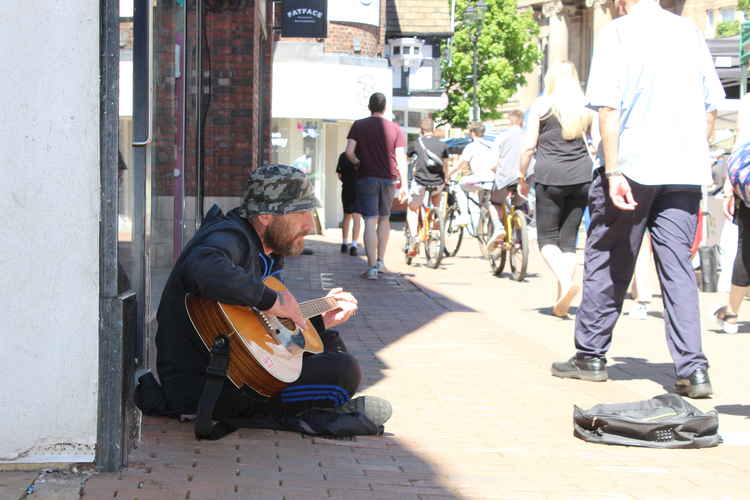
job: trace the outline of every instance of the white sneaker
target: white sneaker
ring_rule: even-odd
[[[385,267],[384,262],[385,261],[379,260],[376,262],[377,270],[380,273],[387,273],[389,272],[387,268]]]

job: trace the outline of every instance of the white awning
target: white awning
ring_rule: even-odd
[[[391,117],[392,93],[392,70],[386,66],[373,66],[345,64],[312,63],[297,59],[273,63],[272,117],[278,118],[328,119],[356,120],[370,115],[367,105],[371,94],[379,91],[385,95],[388,103],[385,116]]]

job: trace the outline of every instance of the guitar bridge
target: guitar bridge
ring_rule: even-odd
[[[305,346],[305,339],[301,329],[296,326],[293,321],[287,318],[280,318],[257,309],[253,308],[257,314],[266,329],[267,333],[273,337],[276,341],[288,351],[293,354],[303,350]]]

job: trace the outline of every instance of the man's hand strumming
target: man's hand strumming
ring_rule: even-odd
[[[275,316],[292,320],[298,327],[304,330],[306,326],[306,321],[302,314],[300,307],[295,297],[288,291],[285,290],[277,292],[277,299],[273,306],[269,309],[266,312]]]

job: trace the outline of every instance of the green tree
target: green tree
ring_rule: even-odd
[[[746,20],[750,12],[750,0],[738,0],[738,6],[737,4],[738,9],[744,13]]]
[[[527,83],[523,73],[530,72],[541,57],[536,38],[540,29],[529,12],[518,12],[515,0],[484,0],[488,8],[480,21],[472,22],[464,15],[467,6],[475,2],[468,0],[456,0],[456,16],[457,22],[452,42],[449,48],[449,57],[442,61],[442,74],[448,97],[448,107],[435,115],[436,120],[462,128],[468,125],[474,95],[472,75],[474,51],[477,51],[477,95],[482,120],[499,118],[498,107],[509,100],[519,87]]]
[[[716,28],[716,37],[719,38],[731,37],[739,34],[740,30],[740,20],[731,20],[719,23]]]

